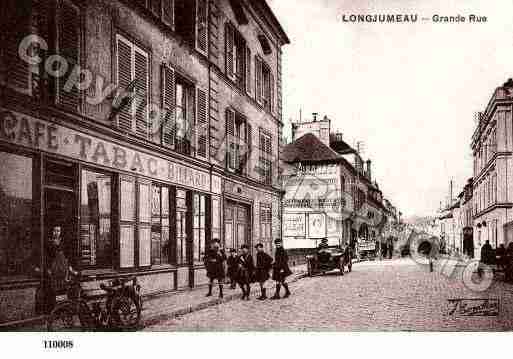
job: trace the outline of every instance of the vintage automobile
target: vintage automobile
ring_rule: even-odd
[[[318,248],[315,254],[306,256],[307,264],[307,275],[312,276],[319,273],[325,274],[327,272],[337,269],[340,271],[340,275],[344,275],[346,265],[350,273],[352,269],[352,260],[350,252],[346,253],[344,249],[339,246],[327,246],[322,248]]]

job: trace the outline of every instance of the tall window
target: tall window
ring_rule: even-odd
[[[2,166],[0,173],[0,277],[28,274],[33,266],[39,264],[31,262],[32,251],[37,248],[37,244],[33,242],[31,230],[33,193],[32,188],[32,158],[0,152],[0,162]]]
[[[231,109],[227,109],[226,114],[226,152],[227,168],[235,173],[242,174],[246,173],[247,169],[247,164],[250,158],[251,152],[252,127],[247,121],[245,117]]]
[[[174,0],[135,0],[136,3],[146,9],[157,18],[161,19],[162,22],[169,26],[174,27]]]
[[[81,183],[80,228],[80,234],[79,251],[81,264],[86,267],[101,268],[107,268],[112,266],[112,240],[111,225],[112,203],[111,199],[112,191],[112,175],[88,170],[83,170],[81,176],[82,185]]]
[[[117,68],[117,82],[120,93],[117,98],[116,105],[120,110],[118,117],[118,127],[123,130],[135,133],[145,138],[149,138],[151,132],[148,118],[149,116],[149,54],[134,43],[119,34],[116,37],[117,52],[116,62]],[[128,93],[133,91],[135,95],[131,98]],[[121,94],[126,91],[124,95]]]
[[[260,149],[259,165],[260,177],[261,182],[268,185],[272,185],[272,139],[270,135],[266,133],[261,130],[260,133],[259,149]]]
[[[174,69],[166,65],[162,66],[162,75],[163,79],[162,88],[162,92],[164,108],[164,120],[162,126],[162,143],[178,152],[188,155],[192,155],[195,142],[195,137],[196,127],[198,127],[198,135],[205,135],[200,130],[205,128],[207,112],[206,113],[207,100],[204,91],[198,89],[198,101],[201,101],[201,106],[195,106],[195,86],[183,77],[176,73]],[[202,126],[195,126],[195,111],[196,107],[203,109],[199,114],[199,117],[202,121]],[[203,151],[206,152],[206,140],[202,142],[203,146]],[[203,153],[204,158],[207,153]]]
[[[208,49],[208,0],[174,0],[175,4],[174,12],[175,10],[174,23],[176,32],[193,47],[199,52],[204,55],[207,55]]]
[[[151,247],[151,263],[156,265],[169,263],[170,255],[170,205],[169,188],[155,183],[152,187],[152,214]]]
[[[246,89],[246,84],[250,82],[248,75],[248,68],[251,66],[249,57],[250,51],[246,44],[246,42],[242,36],[231,23],[227,23],[225,27],[225,54],[226,76],[236,83],[240,89]]]
[[[194,194],[193,199],[193,260],[195,264],[201,263],[205,250],[206,221],[206,196],[199,194]]]
[[[271,112],[275,111],[274,110],[274,86],[275,86],[273,74],[269,66],[258,56],[255,57],[255,72],[256,92],[256,96],[257,102],[261,104],[264,108]]]

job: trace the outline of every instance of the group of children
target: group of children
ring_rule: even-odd
[[[258,282],[260,286],[260,296],[256,299],[263,300],[268,299],[266,291],[265,283],[270,277],[270,273],[272,269],[272,278],[276,283],[276,290],[271,299],[280,299],[281,286],[285,289],[284,299],[290,296],[290,291],[285,279],[292,273],[288,265],[288,257],[279,238],[275,242],[276,248],[274,260],[269,254],[265,253],[263,244],[260,243],[255,246],[256,252],[256,262],[254,262],[248,246],[245,244],[241,246],[239,253],[233,248],[229,250],[228,258],[217,240],[212,241],[209,249],[205,254],[204,260],[209,280],[209,288],[207,296],[212,296],[213,284],[217,280],[219,287],[219,297],[223,299],[223,284],[226,277],[230,279],[230,288],[235,290],[237,283],[242,291],[242,300],[250,300],[251,283]]]

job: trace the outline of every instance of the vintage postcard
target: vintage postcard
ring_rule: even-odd
[[[175,332],[510,332],[513,328],[513,9],[512,1],[438,0],[371,1],[319,0],[1,0],[0,9],[0,332],[45,333],[45,349],[71,349],[74,340],[52,340],[61,332]]]

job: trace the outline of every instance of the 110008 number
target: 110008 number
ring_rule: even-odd
[[[44,340],[43,342],[45,350],[46,349],[72,349],[73,347],[73,341],[71,340]]]

